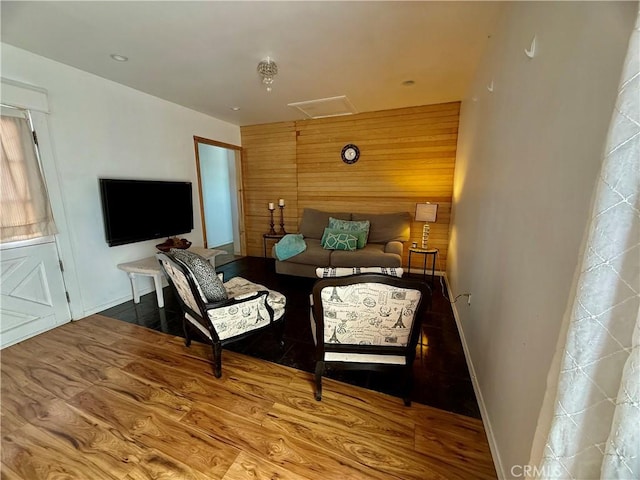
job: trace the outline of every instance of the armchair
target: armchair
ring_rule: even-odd
[[[184,314],[183,325],[185,336],[185,345],[190,347],[191,339],[190,330],[196,330],[211,343],[214,357],[213,370],[216,378],[221,378],[221,361],[222,347],[272,325],[283,317],[286,300],[282,294],[237,276],[224,284],[228,299],[217,302],[208,302],[194,274],[186,264],[170,255],[158,253],[157,257],[178,299]],[[281,347],[285,321],[281,320],[278,325],[280,329],[279,335]]]
[[[322,396],[322,377],[327,363],[342,368],[375,370],[390,369],[402,369],[404,378],[404,403],[409,407],[412,382],[412,368],[422,320],[431,301],[431,290],[426,283],[411,279],[404,279],[376,273],[366,273],[339,277],[325,278],[317,281],[313,288],[311,329],[316,345],[316,364],[315,375],[316,389],[315,398],[319,401]]]

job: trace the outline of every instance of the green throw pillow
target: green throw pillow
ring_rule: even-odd
[[[326,235],[325,242],[323,248],[330,250],[347,250],[349,251],[356,250],[357,244],[357,238],[353,234],[343,231],[339,233],[329,233]]]
[[[342,220],[330,217],[328,227],[331,229],[337,229],[350,232],[359,231],[366,231],[365,243],[369,234],[370,226],[370,220],[352,221]]]
[[[363,230],[358,231],[348,231],[347,233],[354,235],[357,239],[357,249],[365,248],[367,240],[367,232]],[[334,229],[326,227],[324,231],[321,241],[321,245],[324,247],[325,246],[326,238],[329,233],[336,234],[340,233],[344,233],[347,231],[340,229]]]

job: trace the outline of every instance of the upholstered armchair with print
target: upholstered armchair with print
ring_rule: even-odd
[[[160,253],[156,255],[179,301],[184,314],[183,321],[186,347],[191,345],[191,331],[195,330],[212,344],[214,363],[213,367],[215,378],[221,378],[221,368],[222,346],[241,339],[277,323],[281,347],[284,328],[283,316],[285,309],[286,298],[280,293],[249,281],[241,277],[235,277],[224,284],[207,260],[187,252],[177,252],[173,254],[164,254]]]
[[[322,376],[327,364],[337,367],[374,370],[393,369],[403,371],[399,381],[404,381],[404,403],[409,407],[412,384],[412,368],[420,333],[421,323],[431,302],[431,290],[426,283],[412,279],[405,279],[379,273],[364,273],[340,277],[323,278],[317,281],[313,288],[312,299],[312,332],[316,346],[316,367],[315,371],[316,389],[315,400],[322,400]]]

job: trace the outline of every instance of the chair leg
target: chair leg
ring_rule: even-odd
[[[189,323],[185,316],[184,318],[183,316],[183,329],[185,337],[185,342],[184,342],[186,347],[190,347],[191,343],[191,339],[189,331]]]
[[[211,346],[213,347],[214,363],[214,375],[217,379],[221,377],[221,364],[222,350],[220,342],[216,342]]]
[[[281,323],[278,327],[278,339],[280,348],[283,349],[284,347],[284,341],[285,325],[285,321],[283,317],[279,322]]]
[[[317,401],[321,401],[322,395],[322,375],[324,371],[324,361],[316,361],[315,377],[316,387],[315,398]]]

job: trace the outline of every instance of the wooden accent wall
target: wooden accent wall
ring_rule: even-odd
[[[279,198],[285,199],[286,205],[284,210],[285,228],[288,233],[295,233],[297,229],[297,186],[296,137],[295,122],[283,122],[253,126],[242,127],[242,165],[245,235],[247,243],[246,254],[250,256],[263,256],[263,234],[269,231],[269,219],[268,202],[274,202],[276,206]],[[275,229],[279,231],[280,211],[277,207],[274,215]]]
[[[460,102],[365,113],[356,115],[242,127],[243,165],[248,246],[248,255],[262,255],[262,234],[269,229],[267,203],[282,198],[286,199],[285,227],[289,233],[295,232],[304,207],[330,211],[349,211],[363,213],[384,213],[407,211],[414,215],[416,202],[430,202],[439,203],[437,221],[431,225],[429,246],[440,249],[438,269],[445,270],[455,161]],[[340,156],[343,145],[354,143],[360,148],[360,159],[351,166],[343,163]],[[423,223],[413,221],[410,240],[420,243]],[[408,242],[405,247],[404,266],[407,262]],[[412,266],[417,266],[423,257],[417,257]]]

